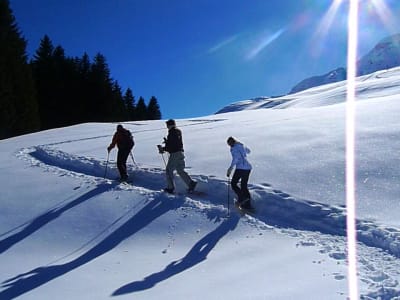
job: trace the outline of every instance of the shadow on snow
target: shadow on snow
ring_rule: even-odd
[[[106,184],[105,183],[97,185],[97,187],[82,195],[76,199],[59,208],[55,208],[48,211],[39,216],[34,219],[26,226],[18,232],[14,234],[7,237],[0,241],[0,254],[4,252],[16,244],[29,236],[34,233],[47,224],[51,222],[59,217],[65,212],[71,209],[96,196],[114,188],[116,184]]]
[[[47,283],[69,272],[82,266],[113,249],[123,241],[133,235],[164,214],[182,205],[184,199],[178,199],[174,202],[169,201],[162,194],[145,206],[138,212],[113,232],[92,248],[83,254],[68,263],[57,265],[36,268],[30,271],[19,275],[13,278],[4,281],[2,285],[5,289],[0,292],[0,299],[13,299]],[[87,195],[82,199],[89,199]]]
[[[240,218],[237,214],[221,222],[217,228],[210,232],[197,242],[185,256],[179,260],[171,262],[170,264],[166,266],[164,270],[150,275],[140,281],[135,281],[125,285],[116,290],[112,295],[115,296],[137,292],[152,288],[157,284],[186,270],[206,260],[208,255],[220,240],[222,238],[231,231],[235,230]]]

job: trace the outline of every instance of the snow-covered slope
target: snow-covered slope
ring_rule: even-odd
[[[251,99],[233,103],[221,109],[218,113],[230,111],[230,112],[246,110],[250,110],[266,108],[282,109],[283,108],[318,107],[336,104],[345,102],[346,96],[346,81],[342,81],[334,83],[327,84],[308,89],[297,93],[274,98],[261,97],[256,100]],[[357,96],[359,100],[370,99],[379,96],[395,96],[398,90],[398,86],[400,83],[400,67],[382,71],[378,71],[372,74],[361,76],[357,78]]]
[[[231,104],[227,106],[216,112],[216,114],[245,110],[250,109],[267,108],[271,108],[283,103],[281,99],[277,100],[273,99],[276,98],[281,98],[279,97],[256,97],[258,98],[254,98],[246,100],[239,101]]]
[[[133,185],[119,184],[113,180],[117,175],[114,151],[107,166],[107,150],[116,124],[85,124],[46,131],[1,141],[0,261],[2,268],[1,274],[0,299],[160,299],[345,299],[347,294],[344,180],[344,98],[345,88],[342,83],[335,83],[274,100],[282,102],[273,109],[254,109],[176,121],[183,132],[188,172],[199,182],[198,189],[202,194],[186,194],[182,182],[176,177],[178,196],[167,195],[160,191],[165,185],[164,162],[156,148],[166,133],[164,121],[128,122],[123,124],[135,135],[134,161],[128,160]],[[360,293],[368,299],[395,299],[400,296],[400,224],[398,216],[400,187],[398,161],[400,145],[399,97],[400,69],[392,69],[359,78],[357,112],[357,217]],[[250,180],[250,189],[257,212],[253,215],[241,216],[233,206],[233,195],[225,175],[231,159],[225,138],[234,135],[252,149],[250,159],[254,167]]]

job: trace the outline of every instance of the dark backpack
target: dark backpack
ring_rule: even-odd
[[[135,144],[134,141],[133,137],[130,131],[125,129],[121,132],[122,138],[120,143],[122,144],[120,146],[123,148],[128,149],[132,149]]]

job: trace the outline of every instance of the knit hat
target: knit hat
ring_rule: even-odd
[[[166,120],[166,125],[169,126],[175,126],[176,125],[175,120],[171,119],[170,118],[167,122]]]
[[[227,139],[227,141],[228,145],[233,146],[237,141],[231,136]]]

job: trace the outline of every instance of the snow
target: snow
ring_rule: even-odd
[[[347,293],[344,164],[344,113],[345,81],[315,88],[285,97],[273,99],[278,105],[268,109],[254,109],[265,100],[259,99],[248,108],[239,105],[239,111],[176,121],[183,132],[187,170],[198,182],[199,193],[187,194],[181,180],[176,178],[178,194],[174,196],[159,191],[165,186],[164,162],[156,147],[166,134],[165,121],[125,122],[124,126],[132,131],[135,137],[134,162],[129,157],[128,164],[132,185],[116,183],[116,151],[111,152],[106,175],[107,148],[117,124],[91,123],[50,130],[1,141],[0,249],[1,276],[0,299],[330,299],[346,299]],[[357,206],[358,260],[360,293],[366,299],[400,299],[400,270],[399,171],[400,125],[399,118],[400,68],[395,68],[358,78],[357,127]],[[254,168],[250,178],[250,189],[256,210],[254,215],[242,215],[233,207],[233,192],[228,189],[226,171],[231,159],[226,140],[231,134],[252,149],[249,159]]]

